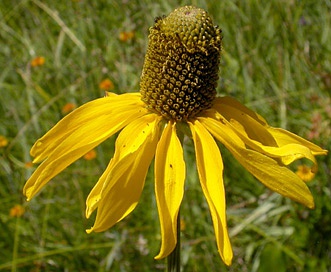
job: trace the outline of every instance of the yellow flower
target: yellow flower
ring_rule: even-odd
[[[39,56],[35,57],[35,58],[31,60],[31,65],[32,67],[43,66],[45,62],[45,58],[41,56]]]
[[[104,80],[100,82],[99,87],[100,89],[105,91],[109,91],[114,89],[114,85],[112,81],[109,79],[104,79]]]
[[[7,146],[8,145],[8,141],[7,138],[1,135],[0,136],[0,148],[3,147]]]
[[[24,207],[18,204],[14,206],[10,209],[10,216],[13,217],[20,217],[24,214],[25,210]]]
[[[283,129],[270,127],[261,116],[247,108],[231,97],[216,97],[216,89],[221,49],[221,30],[215,27],[210,17],[204,10],[192,7],[184,7],[175,10],[166,17],[157,18],[154,26],[150,29],[149,42],[140,84],[140,93],[130,93],[119,95],[109,93],[106,97],[86,103],[65,117],[35,143],[31,150],[35,163],[42,162],[24,186],[24,193],[30,201],[50,180],[83,155],[120,130],[115,146],[115,153],[106,169],[88,196],[86,212],[87,218],[97,209],[95,224],[87,232],[100,232],[108,229],[132,212],[138,203],[150,163],[155,156],[155,191],[161,230],[161,249],[156,259],[164,258],[174,250],[177,242],[177,218],[184,192],[184,181],[186,175],[182,144],[180,139],[183,134],[192,137],[195,149],[197,168],[202,190],[209,206],[215,232],[216,241],[219,253],[225,264],[231,265],[233,255],[227,229],[225,193],[223,181],[223,161],[214,137],[221,142],[246,169],[269,188],[310,208],[314,208],[314,200],[306,184],[294,173],[288,169],[287,165],[300,158],[307,158],[314,163],[313,171],[317,170],[315,155],[325,155],[327,151],[302,138]]]
[[[296,173],[302,180],[306,182],[310,181],[314,178],[315,174],[310,167],[309,167],[305,165],[299,165],[297,169]]]

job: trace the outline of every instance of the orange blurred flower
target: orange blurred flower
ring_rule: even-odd
[[[31,60],[31,63],[30,63],[32,67],[35,67],[44,65],[45,61],[45,58],[41,56],[38,56]]]
[[[91,150],[84,155],[83,158],[86,160],[92,160],[96,158],[97,154],[95,150],[93,149]]]
[[[76,108],[76,105],[73,103],[66,103],[62,108],[62,114],[67,114],[72,111]]]
[[[184,219],[180,218],[180,230],[183,231],[186,229],[186,223]]]
[[[312,172],[310,167],[309,167],[305,165],[299,165],[297,169],[296,173],[303,181],[307,182],[313,179],[315,175],[316,174]]]
[[[24,214],[25,210],[26,209],[22,206],[18,204],[14,206],[10,209],[10,216],[13,217],[20,217]]]
[[[3,147],[7,146],[8,145],[8,141],[7,138],[1,135],[0,136],[0,148]]]
[[[99,87],[102,90],[107,91],[112,90],[114,89],[114,85],[112,81],[109,79],[104,79],[104,80],[100,82]]]
[[[123,31],[125,32],[120,32],[119,36],[119,40],[123,42],[129,41],[130,40],[134,37],[135,33],[132,31]]]
[[[28,169],[33,167],[33,162],[31,161],[27,162],[24,164],[24,166],[27,170]]]

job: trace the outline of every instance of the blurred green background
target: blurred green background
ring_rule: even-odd
[[[232,96],[264,116],[272,126],[283,127],[329,150],[331,146],[331,1],[259,0],[185,1],[139,0],[105,1],[69,0],[65,1],[13,0],[1,0],[0,5],[0,235],[0,270],[15,271],[164,271],[164,261],[153,260],[160,247],[160,234],[157,211],[154,197],[153,172],[151,168],[139,205],[132,214],[106,232],[86,235],[85,230],[93,225],[93,219],[85,219],[85,199],[113,154],[114,138],[110,139],[96,149],[96,157],[82,158],[51,181],[36,198],[27,204],[22,194],[23,185],[34,169],[29,152],[32,144],[72,108],[104,95],[105,88],[120,93],[139,91],[139,80],[147,44],[148,29],[156,16],[167,14],[179,6],[190,4],[206,9],[223,31],[223,54],[220,70],[219,94]],[[209,210],[201,190],[197,176],[192,145],[185,147],[188,174],[185,194],[181,210],[182,220],[182,271],[331,271],[331,156],[318,157],[319,171],[309,184],[316,201],[316,209],[311,210],[267,190],[238,164],[224,147],[220,146],[224,158],[229,230],[234,251],[233,265],[228,268],[224,266],[218,254]],[[294,171],[306,161],[301,161],[291,166]],[[100,84],[108,78],[113,84]]]

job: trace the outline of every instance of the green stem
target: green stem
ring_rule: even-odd
[[[180,272],[180,213],[178,213],[177,222],[177,242],[175,247],[173,251],[168,255],[167,260],[167,272]]]
[[[12,261],[11,272],[16,272],[17,270],[17,264],[19,240],[20,230],[19,232],[20,226],[20,216],[17,216],[16,221],[15,227],[15,231],[13,253]]]

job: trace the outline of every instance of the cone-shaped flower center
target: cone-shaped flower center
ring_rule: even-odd
[[[150,28],[149,41],[140,84],[140,90],[142,95],[142,99],[150,110],[158,113],[168,119],[172,119],[178,121],[186,120],[193,117],[198,113],[203,110],[211,107],[216,94],[216,89],[218,78],[218,71],[221,49],[221,30],[214,26],[210,17],[204,10],[189,6],[176,9],[166,17],[160,17],[155,20],[155,25]]]

